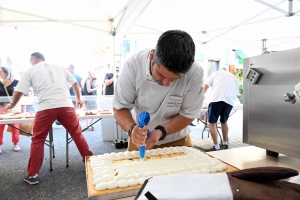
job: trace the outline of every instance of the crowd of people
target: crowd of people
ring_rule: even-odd
[[[209,128],[212,135],[214,146],[211,150],[218,150],[222,148],[228,148],[228,129],[227,120],[237,94],[237,78],[225,70],[220,70],[210,75],[204,84],[203,79],[204,71],[200,64],[194,60],[195,54],[195,45],[193,39],[188,33],[178,30],[171,30],[165,32],[160,36],[154,49],[141,51],[125,61],[120,75],[118,67],[113,68],[111,73],[107,73],[103,81],[105,88],[105,95],[113,95],[113,110],[116,121],[129,135],[128,151],[137,150],[139,146],[145,146],[149,149],[176,146],[193,146],[189,126],[198,115],[203,105],[204,93],[211,87],[211,98],[208,107],[208,116]],[[39,102],[34,121],[33,132],[30,154],[27,170],[27,174],[24,181],[32,185],[39,183],[38,175],[44,158],[44,142],[53,123],[57,121],[66,128],[75,142],[84,163],[84,157],[93,155],[82,133],[81,127],[74,108],[97,109],[97,102],[83,101],[82,96],[97,95],[97,91],[101,88],[93,71],[88,71],[85,81],[75,71],[75,67],[71,64],[67,67],[46,62],[43,54],[36,52],[30,55],[31,68],[23,72],[20,81],[14,79],[10,69],[6,67],[0,67],[0,74],[1,79],[0,88],[0,96],[12,96],[12,101],[5,106],[6,111],[14,108],[23,95],[28,95],[29,91],[33,91]],[[219,117],[221,123],[224,142],[220,148],[216,135],[216,123]],[[150,116],[150,122],[141,128],[138,122],[139,114],[143,111],[147,111]],[[19,151],[18,143],[19,139],[19,134],[17,130],[12,134],[13,150]],[[0,146],[2,141],[4,125],[0,125]],[[88,119],[85,124],[93,131],[92,120]]]

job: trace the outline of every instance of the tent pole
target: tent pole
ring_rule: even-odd
[[[262,39],[262,52],[266,52],[267,51],[266,44],[266,40],[268,39]]]
[[[285,14],[286,14],[288,17],[289,13],[273,5],[268,3],[261,0],[254,0],[265,5],[276,10]]]
[[[269,8],[252,17],[237,25],[233,27],[232,27],[228,30],[216,36],[211,39],[210,39],[207,41],[205,42],[207,43],[221,36],[234,29],[239,27],[240,26],[241,26],[245,24],[249,21],[266,12],[271,8]],[[276,4],[275,4],[276,6],[280,4],[286,0],[282,0],[284,1],[279,2]],[[255,1],[259,1],[261,0],[257,0]],[[208,33],[210,32],[208,31],[207,31]]]
[[[48,22],[61,23],[70,25],[80,27],[89,29],[103,32],[107,33],[109,31],[101,29],[87,26],[73,23],[67,21],[63,21],[52,18],[50,18],[38,15],[28,13],[20,11],[7,8],[1,7],[0,8],[0,9],[16,13],[38,18],[47,20]]]
[[[142,1],[138,0],[132,0],[126,9],[124,10],[123,15],[116,27],[116,30],[118,34],[120,37],[124,37],[126,34],[128,30],[140,16],[144,11],[150,4],[153,1],[151,0],[146,0]]]
[[[288,16],[293,16],[294,14],[292,11],[293,4],[293,0],[289,0],[289,9],[287,17]]]
[[[113,69],[114,79],[115,79],[116,63],[116,51],[115,40],[116,36],[114,34],[113,39],[113,53],[114,57],[113,55],[114,61],[114,65]],[[115,84],[115,81],[114,82]]]
[[[288,43],[292,41],[300,39],[300,37],[296,37],[290,40],[288,40],[284,42],[268,47],[271,48],[272,46],[272,48],[276,46],[279,46],[283,44]]]
[[[296,11],[293,13],[295,14],[300,12],[300,9]]]

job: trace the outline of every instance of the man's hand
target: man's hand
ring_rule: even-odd
[[[132,143],[136,145],[137,147],[142,146],[146,145],[145,144],[145,140],[146,142],[147,136],[148,126],[145,126],[142,128],[137,127],[139,126],[135,126],[132,131],[131,135],[131,139]]]
[[[82,108],[83,104],[83,101],[81,99],[77,98],[76,99],[76,104],[79,109]]]
[[[113,84],[114,80],[114,78],[111,78],[109,81],[109,85]]]
[[[5,110],[8,110],[13,108],[14,107],[10,104],[8,104],[5,106]]]
[[[149,133],[149,137],[147,138],[146,143],[147,150],[150,150],[153,146],[157,144],[158,140],[163,136],[162,132],[159,130],[154,130]]]
[[[109,79],[105,80],[105,85],[108,86],[112,84],[113,84],[114,80],[114,78]]]

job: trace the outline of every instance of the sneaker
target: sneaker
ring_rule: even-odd
[[[222,145],[222,149],[228,149],[228,145]]]
[[[20,151],[21,149],[20,148],[17,144],[13,146],[13,150],[16,152]]]
[[[228,149],[228,145],[222,144],[218,144],[220,145],[220,149]]]
[[[57,119],[55,122],[56,125],[61,125],[61,124]]]
[[[24,181],[31,185],[34,185],[39,184],[38,175],[37,173],[36,175],[31,177],[27,176],[24,178]]]
[[[207,148],[205,152],[208,152],[222,150],[220,149],[216,149],[214,145],[212,148],[208,149]]]
[[[93,131],[95,131],[95,128],[92,126],[91,125],[88,129],[88,130]]]

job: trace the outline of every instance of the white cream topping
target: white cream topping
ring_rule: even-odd
[[[121,180],[119,180],[118,183],[118,187],[123,188],[125,188],[129,186],[129,184],[127,180],[123,179]]]
[[[148,157],[160,155],[165,157],[158,159],[147,159],[142,162],[136,159],[131,159],[139,157],[139,152],[137,151],[128,152],[130,151],[100,155],[90,157],[90,164],[93,175],[93,183],[98,191],[99,190],[114,189],[118,187],[123,188],[130,186],[134,186],[138,184],[143,184],[146,179],[150,177],[174,174],[186,174],[209,173],[214,173],[223,171],[227,169],[227,165],[215,158],[212,158],[206,154],[190,147],[181,147],[168,147],[155,149],[145,151]],[[116,160],[125,160],[132,160],[128,162],[112,162]],[[164,155],[170,155],[173,154],[178,156],[167,157]],[[177,155],[183,151],[185,155]]]
[[[116,189],[118,186],[118,182],[114,180],[107,183],[107,188],[110,189]]]
[[[95,189],[100,191],[108,189],[107,188],[107,182],[103,182],[98,184],[95,186]]]

